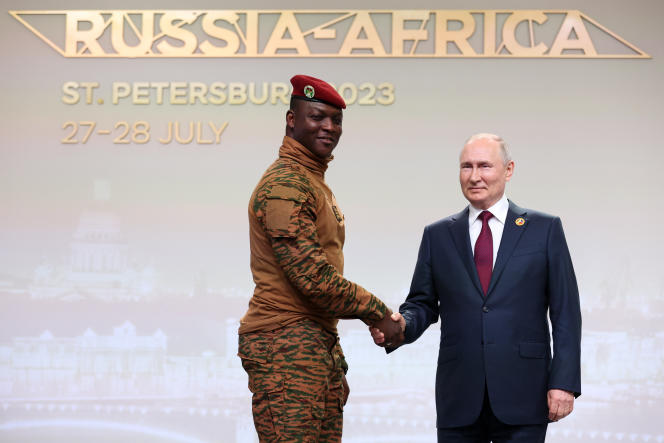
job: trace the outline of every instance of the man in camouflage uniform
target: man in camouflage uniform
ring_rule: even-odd
[[[292,78],[293,93],[286,117],[287,127],[278,158],[267,170],[253,192],[249,205],[251,268],[256,287],[239,329],[239,355],[249,378],[249,388],[253,394],[252,405],[255,426],[261,442],[340,442],[342,433],[342,411],[349,392],[345,377],[347,366],[338,338],[336,326],[340,318],[357,318],[369,325],[384,328],[397,339],[402,330],[389,319],[390,311],[381,300],[360,286],[343,278],[343,248],[345,233],[344,218],[331,191],[324,180],[324,174],[342,131],[343,98],[328,84],[312,77],[298,75]]]

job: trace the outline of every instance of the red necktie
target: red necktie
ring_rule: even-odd
[[[488,211],[483,211],[478,218],[482,220],[482,228],[475,244],[474,253],[474,259],[481,284],[485,295],[487,293],[492,274],[493,260],[493,245],[492,234],[488,222],[493,215]]]

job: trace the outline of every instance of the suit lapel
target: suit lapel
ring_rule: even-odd
[[[450,226],[450,230],[453,240],[458,251],[459,255],[465,266],[469,276],[481,296],[483,297],[483,293],[473,258],[473,254],[470,245],[468,218],[469,211],[467,207],[466,209],[452,217],[453,221]]]
[[[493,289],[496,285],[514,249],[523,233],[528,225],[527,212],[510,201],[502,236],[489,287],[486,297],[490,296]],[[518,218],[523,218],[525,223],[520,225],[515,224]]]

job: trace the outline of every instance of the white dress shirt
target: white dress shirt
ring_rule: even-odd
[[[504,193],[500,200],[487,209],[493,215],[488,222],[491,231],[493,243],[493,265],[495,266],[496,259],[502,236],[507,214],[509,207],[509,203]],[[474,255],[475,244],[480,234],[482,226],[482,222],[478,217],[483,210],[469,205],[469,232],[471,245],[471,249]]]

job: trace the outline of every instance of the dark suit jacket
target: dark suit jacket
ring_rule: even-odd
[[[502,237],[487,295],[483,295],[469,240],[468,209],[425,227],[409,295],[399,309],[406,320],[405,343],[412,343],[433,323],[441,318],[441,333],[436,382],[437,427],[454,427],[472,424],[479,417],[486,385],[494,414],[506,424],[533,424],[547,422],[547,390],[554,388],[571,391],[580,396],[580,356],[581,318],[577,285],[560,218],[521,208],[510,202]],[[553,339],[553,359],[550,346],[551,338],[547,314],[551,320]],[[526,222],[520,226],[515,223],[519,217]]]

